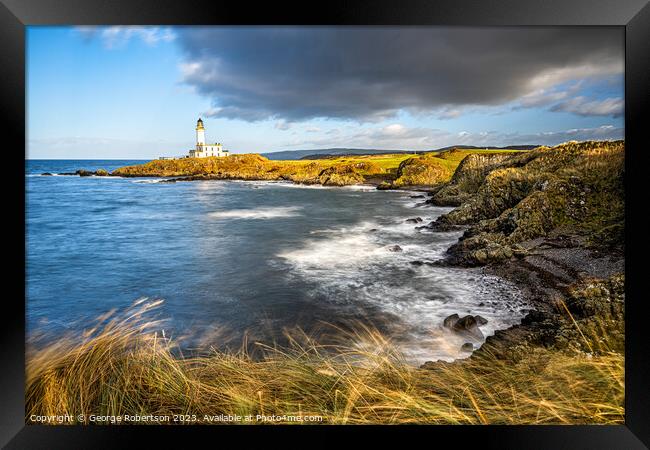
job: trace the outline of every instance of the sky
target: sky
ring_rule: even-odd
[[[292,149],[355,148],[424,150],[456,145],[499,146],[531,144],[554,145],[571,140],[624,138],[624,37],[622,28],[596,27],[465,28],[461,27],[132,27],[53,27],[31,26],[27,30],[27,157],[31,159],[149,159],[186,154],[195,144],[195,125],[199,116],[204,120],[207,142],[220,142],[233,153],[262,153]]]

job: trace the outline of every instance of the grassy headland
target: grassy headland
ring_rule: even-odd
[[[283,180],[306,184],[319,184],[333,186],[338,186],[369,183],[378,184],[382,183],[384,187],[429,186],[449,181],[455,169],[463,158],[470,154],[490,154],[499,153],[510,154],[518,150],[454,149],[440,152],[417,155],[399,154],[377,155],[353,155],[355,156],[304,160],[270,160],[258,154],[237,154],[224,158],[190,158],[170,160],[154,160],[145,164],[123,167],[113,171],[111,175],[130,177],[180,177],[188,180],[195,179]]]

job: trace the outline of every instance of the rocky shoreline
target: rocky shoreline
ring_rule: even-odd
[[[370,186],[380,190],[396,190],[420,192],[426,194],[435,191],[435,187],[425,185],[417,186],[404,186],[385,188],[385,179],[379,178],[368,178],[359,182],[347,184],[333,184],[323,183],[319,181],[301,180],[301,181],[284,178],[271,179],[260,177],[242,177],[213,174],[204,174],[184,176],[162,176],[154,174],[120,174],[110,173],[102,169],[95,171],[91,171],[80,169],[74,172],[66,172],[54,174],[49,172],[40,173],[41,176],[69,176],[92,177],[90,176],[105,177],[138,178],[161,178],[160,183],[169,183],[199,181],[270,181],[283,182],[307,186],[316,185],[331,187],[358,186]],[[425,195],[420,195],[416,197],[425,199]]]
[[[622,255],[603,255],[596,251],[592,252],[579,245],[564,245],[568,235],[559,234],[525,242],[528,253],[520,258],[505,262],[491,264],[481,269],[484,274],[497,276],[513,283],[521,290],[531,308],[520,324],[503,330],[496,331],[494,335],[487,337],[485,342],[471,357],[480,357],[488,353],[507,359],[515,361],[536,347],[561,350],[570,349],[582,351],[589,351],[582,344],[578,330],[572,320],[578,324],[605,319],[612,322],[611,332],[621,334],[620,339],[623,344],[624,308],[624,259]],[[441,362],[427,362],[420,367],[429,369],[436,367]],[[570,316],[561,304],[566,304]]]
[[[463,236],[447,252],[447,258],[439,264],[467,267],[481,266],[484,274],[495,275],[513,283],[521,289],[532,309],[518,325],[498,331],[467,359],[477,359],[489,354],[515,363],[531,352],[541,350],[594,353],[599,350],[591,348],[582,335],[583,330],[598,328],[598,333],[607,333],[617,352],[624,350],[624,313],[623,176],[624,144],[617,142],[568,143],[554,148],[544,148],[512,157],[498,155],[466,157],[450,181],[431,192],[426,204],[458,207],[424,227],[434,232],[464,230]],[[435,370],[450,363],[426,362],[421,368]],[[463,364],[463,359],[453,363]]]

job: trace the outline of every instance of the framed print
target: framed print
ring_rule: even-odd
[[[2,7],[3,103],[10,202],[7,312],[3,334],[3,444],[10,448],[125,448],[139,435],[189,447],[188,437],[247,439],[257,433],[286,442],[298,434],[336,443],[348,437],[451,439],[459,446],[498,448],[645,448],[649,444],[644,284],[644,121],[647,108],[650,7],[644,1],[612,2],[336,2],[286,11],[282,6],[194,2],[66,2],[5,1]]]

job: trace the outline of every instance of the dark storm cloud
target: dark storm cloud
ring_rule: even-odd
[[[511,28],[507,29],[451,28],[245,28],[180,28],[178,38],[185,55],[184,81],[196,87],[198,92],[211,98],[214,106],[213,115],[252,121],[273,118],[296,121],[319,117],[365,120],[377,120],[392,116],[401,108],[416,112],[439,112],[441,117],[457,115],[459,107],[470,105],[497,105],[511,102],[567,81],[623,73],[623,36],[620,30],[611,28]],[[581,112],[587,114],[590,108],[581,108]]]

